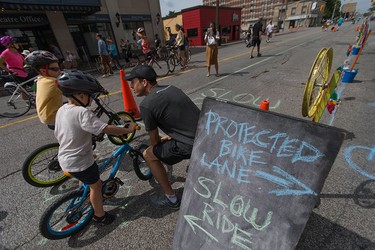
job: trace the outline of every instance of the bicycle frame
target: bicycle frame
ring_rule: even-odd
[[[21,90],[23,92],[28,96],[32,96],[29,91],[27,91],[25,87],[22,87],[26,84],[37,79],[37,76],[33,77],[34,78],[29,79],[26,81],[20,83],[18,80],[11,75],[10,75],[13,80],[13,82],[6,82],[4,85],[5,88],[14,87],[15,89],[9,100],[13,99],[14,96],[17,91]]]
[[[115,179],[117,173],[124,155],[129,153],[133,150],[131,146],[127,143],[125,143],[118,149],[107,159],[99,166],[99,172],[102,173],[110,162],[115,159],[117,158],[116,162],[115,162],[109,175],[104,181],[111,180]],[[72,201],[67,208],[66,211],[67,212],[74,207],[76,207],[82,209],[82,204],[84,203],[89,196],[88,194],[90,189],[89,185],[82,183],[80,187],[79,188],[80,191],[83,191],[81,198],[86,197],[88,197],[85,199],[81,199],[79,203],[75,203],[76,200],[72,200]],[[117,191],[116,189],[115,194]]]

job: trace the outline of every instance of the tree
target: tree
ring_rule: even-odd
[[[167,18],[172,18],[177,17],[178,14],[174,11],[169,11],[169,13],[164,17]]]
[[[332,18],[332,16],[334,9],[335,9],[335,13],[334,13],[333,17],[339,17],[340,15],[341,1],[339,0],[325,0],[326,3],[324,4],[326,5],[324,11],[323,18],[328,19]],[[335,7],[335,3],[336,5],[336,9]]]
[[[375,10],[375,2],[372,2],[372,4],[369,10],[370,12],[374,12]]]

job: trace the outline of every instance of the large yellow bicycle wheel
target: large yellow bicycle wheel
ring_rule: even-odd
[[[322,48],[317,55],[310,71],[310,73],[305,86],[303,99],[302,106],[302,114],[305,118],[306,116],[313,117],[316,111],[316,108],[320,101],[322,97],[327,83],[329,79],[333,56],[333,52],[332,48]]]

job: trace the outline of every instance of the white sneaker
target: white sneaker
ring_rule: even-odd
[[[113,73],[109,73],[109,76],[113,75]]]
[[[105,74],[102,76],[103,78],[108,77],[108,76],[109,75]]]

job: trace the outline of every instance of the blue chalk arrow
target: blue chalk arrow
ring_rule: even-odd
[[[279,189],[273,190],[268,193],[273,194],[277,195],[275,196],[297,195],[312,195],[317,196],[317,193],[313,191],[313,190],[303,183],[277,166],[273,166],[272,168],[273,172],[274,172],[280,175],[285,178],[282,178],[259,170],[255,171],[254,176],[264,179],[276,184],[284,187],[286,189]],[[291,189],[295,186],[298,186],[302,189]]]
[[[186,220],[192,229],[195,234],[196,234],[195,228],[199,228],[202,231],[213,240],[216,240],[214,241],[218,242],[218,240],[206,230],[195,221],[201,221],[201,219],[196,217],[192,215],[184,215],[185,220]]]
[[[369,105],[375,107],[375,101],[374,103],[370,103]]]

